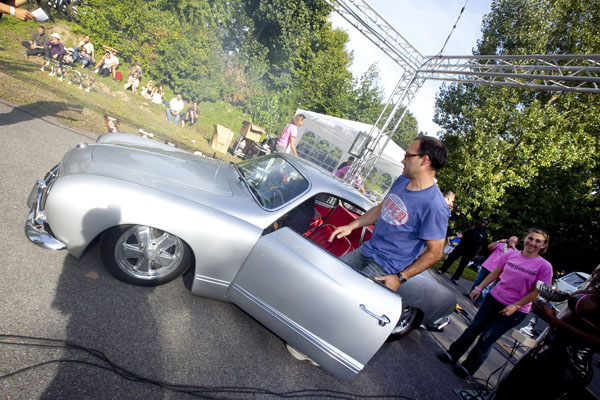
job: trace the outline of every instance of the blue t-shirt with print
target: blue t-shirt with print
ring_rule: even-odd
[[[371,240],[364,243],[362,247],[362,256],[371,257],[385,270],[392,275],[402,271],[418,257],[426,246],[425,241],[445,239],[448,222],[448,209],[444,198],[437,185],[418,191],[413,191],[405,189],[410,179],[401,175],[394,183],[384,199],[380,215],[373,232]]]

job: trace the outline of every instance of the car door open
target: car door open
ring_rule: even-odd
[[[383,344],[398,321],[402,308],[401,298],[393,292],[357,272],[325,251],[288,228],[283,228],[260,238],[232,283],[226,294],[231,301],[247,312],[295,348],[308,356],[329,372],[341,378],[349,379],[359,372]]]

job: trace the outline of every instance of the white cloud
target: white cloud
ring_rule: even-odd
[[[423,55],[433,55],[438,53],[451,30],[463,5],[465,9],[443,53],[445,55],[470,55],[481,35],[482,19],[490,10],[491,0],[470,0],[465,4],[465,0],[421,0],[417,1],[401,0],[369,0],[368,3],[381,15]],[[400,67],[341,17],[334,13],[333,20],[334,27],[339,27],[348,32],[350,39],[348,47],[354,54],[354,61],[351,70],[355,77],[360,77],[374,61],[378,63],[381,81],[387,97],[397,84],[402,71]],[[441,81],[427,81],[412,102],[410,110],[417,120],[419,130],[432,134],[436,134],[439,128],[433,121],[435,95],[441,85]]]

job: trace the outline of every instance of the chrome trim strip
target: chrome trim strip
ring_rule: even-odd
[[[263,302],[240,286],[234,283],[230,286],[232,288],[282,323],[315,346],[320,350],[332,358],[352,372],[356,374],[364,368],[365,365],[354,359],[330,344],[319,337],[314,335],[269,305]]]
[[[208,283],[226,287],[229,287],[231,282],[214,278],[197,274],[195,274],[195,280],[202,281]]]

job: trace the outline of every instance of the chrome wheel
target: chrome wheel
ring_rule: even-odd
[[[409,306],[405,306],[399,320],[397,324],[392,331],[388,339],[390,341],[398,339],[414,329],[418,327],[423,317],[422,311],[418,309]]]
[[[108,270],[119,279],[138,285],[152,286],[167,282],[184,272],[190,264],[190,251],[186,244],[178,237],[167,232],[151,227],[140,225],[113,228],[104,235],[102,243],[103,259]]]

